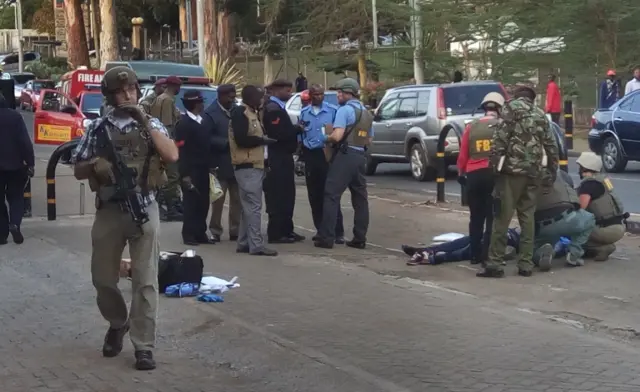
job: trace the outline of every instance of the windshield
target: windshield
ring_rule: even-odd
[[[42,89],[55,89],[55,84],[51,81],[45,81],[41,82],[34,82],[34,86],[33,88],[35,92],[39,92]]]
[[[202,95],[204,99],[204,108],[208,107],[217,97],[217,91],[210,87],[206,87],[208,88],[203,87],[197,88],[199,87],[185,86],[183,85],[177,97],[175,102],[178,109],[184,114],[185,110],[182,100],[183,96],[184,98],[184,93],[189,90],[198,90]]]
[[[35,79],[35,75],[31,74],[13,74],[12,76],[16,84],[21,85],[25,84],[29,81]]]
[[[479,107],[485,95],[491,92],[497,92],[504,96],[504,92],[499,84],[493,83],[491,84],[467,85],[454,86],[450,85],[442,88],[444,97],[444,103],[448,116],[463,115],[469,115],[475,112],[479,112]]]
[[[84,112],[99,111],[103,101],[103,96],[100,94],[84,94],[82,99],[80,111]]]

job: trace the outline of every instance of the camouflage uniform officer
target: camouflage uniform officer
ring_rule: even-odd
[[[543,183],[552,186],[557,174],[558,160],[558,149],[548,120],[542,110],[535,106],[534,102],[536,94],[530,87],[518,87],[514,93],[515,98],[505,103],[501,110],[501,119],[493,136],[491,161],[497,175],[494,190],[494,222],[489,250],[489,258],[484,271],[477,273],[478,277],[504,277],[503,264],[507,239],[506,234],[515,209],[521,226],[520,251],[518,255],[518,274],[522,276],[531,276],[533,267],[533,251],[535,227],[534,216],[538,193]]]
[[[91,233],[93,247],[91,261],[92,280],[97,292],[97,302],[100,312],[110,325],[104,340],[103,353],[104,357],[114,357],[122,351],[124,335],[131,329],[131,340],[135,349],[136,369],[149,370],[156,368],[151,351],[155,344],[158,294],[157,267],[159,252],[158,234],[159,226],[158,206],[155,200],[155,190],[167,180],[162,168],[162,162],[175,162],[178,157],[178,151],[163,125],[156,119],[145,114],[137,104],[140,91],[135,73],[129,67],[115,67],[105,72],[102,84],[102,91],[108,103],[107,114],[93,121],[87,128],[72,156],[75,177],[79,180],[88,179],[91,190],[96,193],[96,214]],[[114,185],[113,154],[114,150],[128,167],[135,169],[136,190],[149,218],[146,223],[138,224],[132,219],[123,195]],[[126,303],[118,287],[120,264],[124,248],[128,244],[131,258],[132,274],[132,294],[131,311],[128,315]]]
[[[150,115],[160,120],[168,131],[171,138],[174,138],[175,127],[181,115],[176,106],[176,97],[180,91],[181,81],[177,76],[170,76],[165,80],[166,86],[163,93],[158,96],[150,106]],[[176,221],[182,220],[182,212],[180,198],[180,182],[177,164],[169,163],[166,167],[168,182],[161,192],[162,201],[167,207],[167,214],[161,214],[161,220]]]
[[[157,97],[159,97],[164,91],[166,87],[166,78],[161,78],[156,81],[152,92],[146,96],[140,101],[140,105],[142,106],[146,113],[151,114],[151,108]]]

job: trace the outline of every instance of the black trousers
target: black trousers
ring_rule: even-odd
[[[295,205],[295,199],[296,193],[293,155],[285,152],[269,149],[268,154],[268,168],[263,185],[263,190],[265,194],[266,210],[268,217],[267,235],[269,240],[277,240],[288,236],[294,232],[293,216]]]
[[[474,171],[467,173],[467,183],[466,190],[468,193],[468,201],[470,213],[469,233],[470,237],[470,247],[471,259],[480,262],[487,260],[488,256],[488,250],[493,221],[493,198],[492,194],[494,186],[493,170],[488,168]]]
[[[183,216],[182,235],[184,241],[203,241],[207,239],[207,218],[210,204],[209,191],[209,170],[205,167],[195,167],[188,173],[195,188],[190,190],[181,182],[183,197],[183,208],[184,212]]]
[[[330,165],[325,186],[323,214],[319,235],[323,240],[333,241],[336,236],[335,228],[341,198],[346,189],[350,190],[352,206],[354,211],[353,241],[365,243],[369,224],[369,212],[367,186],[365,175],[365,168],[366,162],[365,153],[348,148],[344,152],[338,151],[333,161]]]
[[[302,158],[305,164],[305,172],[307,192],[312,214],[313,222],[317,232],[319,232],[321,226],[323,215],[323,209],[325,186],[329,168],[329,164],[326,160],[323,149],[318,149],[310,150],[305,148],[302,152]],[[336,237],[344,237],[344,233],[343,216],[339,205],[338,210],[335,232]]]
[[[9,234],[9,225],[14,225],[20,228],[24,212],[24,190],[28,176],[25,169],[10,171],[0,171],[0,239],[6,239]],[[8,212],[5,200],[9,207]]]

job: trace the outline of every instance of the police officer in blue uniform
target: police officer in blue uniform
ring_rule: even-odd
[[[364,249],[366,245],[366,235],[369,223],[369,214],[368,199],[365,175],[365,165],[366,161],[365,152],[373,137],[373,116],[358,99],[359,89],[358,82],[351,78],[346,78],[337,82],[336,87],[338,94],[338,100],[341,106],[336,113],[332,133],[323,136],[323,140],[333,146],[333,150],[325,188],[323,207],[323,217],[318,237],[314,244],[318,248],[332,248],[335,242],[336,234],[335,229],[341,197],[345,190],[349,188],[352,198],[352,206],[354,210],[354,218],[353,239],[346,242],[347,246],[359,249]]]
[[[326,158],[324,137],[326,133],[332,129],[335,116],[338,107],[324,101],[324,90],[322,86],[315,84],[310,87],[309,92],[311,104],[305,107],[300,113],[300,121],[304,128],[301,138],[302,147],[301,152],[301,157],[305,165],[306,184],[314,225],[318,233],[320,229],[323,216],[323,206],[325,186],[329,165]],[[335,243],[344,244],[344,235],[343,218],[339,205],[335,230]],[[319,239],[319,234],[315,235],[314,240]]]

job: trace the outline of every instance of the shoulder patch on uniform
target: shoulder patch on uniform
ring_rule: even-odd
[[[278,125],[280,122],[280,118],[278,117],[273,120],[271,122],[272,125]]]

